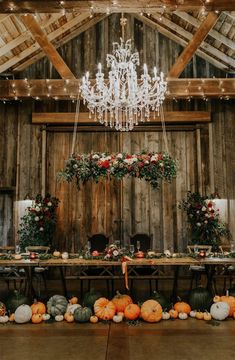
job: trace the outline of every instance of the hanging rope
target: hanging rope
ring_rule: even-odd
[[[78,92],[76,104],[76,108],[74,124],[73,135],[72,144],[71,153],[71,157],[74,153],[75,145],[76,141],[76,137],[78,124],[78,120],[80,111],[80,101],[79,90]]]
[[[161,123],[163,134],[163,141],[165,150],[169,155],[169,150],[167,137],[166,132],[165,120],[163,106],[161,103],[160,108],[160,115]]]

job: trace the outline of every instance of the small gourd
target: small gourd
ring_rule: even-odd
[[[7,323],[9,321],[9,317],[6,315],[2,316],[0,316],[0,323]]]
[[[170,309],[172,310],[169,310],[170,317],[176,319],[178,316],[178,311],[174,309]]]
[[[113,316],[113,322],[118,323],[122,322],[123,320],[123,316],[121,314],[117,315],[119,314]]]
[[[162,314],[162,319],[165,320],[169,320],[171,316],[170,316],[169,312],[164,311]]]
[[[204,319],[205,321],[209,321],[213,319],[212,318],[211,314],[207,311],[205,312],[204,313]]]
[[[69,300],[69,301],[70,304],[75,305],[73,304],[78,304],[78,298],[74,296]]]
[[[75,322],[74,321],[74,317],[72,313],[68,312],[67,311],[64,315],[64,319],[69,323]]]
[[[55,321],[59,322],[63,321],[64,317],[63,315],[56,315],[55,317]]]
[[[227,303],[223,302],[215,302],[211,307],[210,312],[213,318],[213,319],[218,320],[225,320],[229,315],[230,311],[230,307]]]
[[[61,255],[60,251],[55,250],[53,253],[53,256],[56,257],[60,257]]]
[[[197,313],[196,311],[196,315],[195,318],[199,320],[203,320],[204,318],[204,313],[200,311],[198,311]]]
[[[42,314],[38,313],[34,313],[36,314],[33,314],[31,320],[33,324],[38,324],[42,322],[43,321],[43,317]]]
[[[179,312],[178,318],[182,320],[186,320],[188,318],[188,314],[183,312]]]
[[[99,320],[97,316],[93,315],[92,315],[89,320],[91,324],[92,323],[93,324],[98,323]]]
[[[195,310],[191,310],[189,315],[191,316],[189,317],[195,318],[196,316],[197,311]]]
[[[14,322],[14,313],[11,313],[9,317],[9,321],[12,322]]]
[[[50,320],[51,317],[50,314],[46,313],[42,315],[44,321],[46,321]]]

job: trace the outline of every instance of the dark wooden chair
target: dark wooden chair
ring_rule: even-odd
[[[47,296],[48,294],[47,284],[46,277],[46,272],[48,271],[48,267],[36,266],[35,268],[34,266],[33,276],[36,280],[37,290],[37,292],[35,292],[35,295],[40,298],[41,294],[41,280],[43,281],[44,287]],[[41,254],[46,254],[49,252],[50,248],[49,246],[28,246],[25,248],[26,252],[35,252]]]
[[[114,281],[113,280],[113,266],[107,267],[108,266],[104,267],[96,266],[94,267],[90,267],[82,269],[82,273],[80,274],[81,286],[81,293],[83,293],[83,281],[86,280],[88,281],[88,291],[90,291],[91,287],[91,281],[96,280],[94,281],[101,280],[101,279],[106,280],[107,292],[109,296],[110,294],[110,280],[111,282],[111,294],[113,294]],[[106,235],[101,233],[96,234],[89,235],[88,234],[87,239],[90,243],[91,248],[90,249],[90,254],[92,254],[92,252],[96,250],[100,253],[104,253],[106,248],[109,244],[110,235]]]
[[[21,289],[24,281],[25,282],[26,282],[26,278],[25,274],[24,269],[20,269],[13,266],[5,266],[1,267],[0,265],[0,279],[4,280],[7,284],[8,290],[10,290],[10,284],[13,283],[14,287],[14,289],[17,289],[17,284],[19,284],[19,288]],[[14,246],[0,246],[0,254],[12,254],[16,251]]]
[[[155,286],[157,290],[158,288],[158,279],[156,278],[158,275],[158,270],[159,269],[150,267],[142,266],[138,266],[134,267],[130,267],[130,269],[128,273],[128,276],[130,280],[130,288],[133,289],[135,280],[140,280],[144,281],[148,280],[149,284],[149,291],[151,295],[152,293],[152,280],[155,279]],[[134,245],[135,251],[136,253],[138,250],[137,243],[139,240],[140,246],[139,250],[145,252],[143,253],[147,253],[148,250],[152,250],[153,246],[153,236],[151,233],[150,235],[145,233],[135,233],[137,234],[130,235],[130,245]]]
[[[190,289],[191,291],[195,282],[195,285],[197,288],[201,280],[202,275],[206,275],[206,270],[204,265],[191,265],[189,268],[191,275]],[[198,246],[192,245],[188,245],[187,248],[188,253],[190,254],[194,253],[195,249],[197,248],[198,251],[203,250],[209,253],[211,252],[212,246],[210,245],[196,245]]]

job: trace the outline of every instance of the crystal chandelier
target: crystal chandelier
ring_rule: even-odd
[[[112,55],[108,53],[106,58],[107,66],[110,70],[108,74],[108,79],[106,82],[102,70],[101,64],[98,64],[98,70],[94,83],[89,78],[89,72],[82,78],[82,82],[80,87],[81,95],[89,110],[89,117],[94,116],[94,120],[99,122],[107,126],[114,127],[119,131],[128,131],[133,130],[134,126],[141,122],[149,121],[151,112],[158,113],[161,105],[164,102],[167,85],[162,72],[158,73],[157,68],[153,68],[153,76],[149,75],[147,65],[144,63],[143,72],[139,80],[136,71],[136,66],[139,66],[139,52],[132,53],[132,43],[131,39],[124,41],[124,29],[127,19],[122,16],[120,21],[122,29],[122,36],[120,43],[113,43],[113,48]]]

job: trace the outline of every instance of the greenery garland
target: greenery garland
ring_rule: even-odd
[[[63,180],[69,182],[76,180],[77,188],[80,189],[81,183],[85,183],[90,180],[97,182],[102,178],[114,178],[120,180],[126,176],[130,176],[145,180],[150,183],[153,188],[158,188],[161,179],[170,183],[175,176],[176,178],[177,169],[176,162],[167,153],[143,152],[131,155],[127,153],[103,153],[97,152],[89,154],[74,154],[67,160],[63,171],[59,172],[58,176]]]

